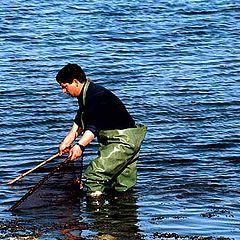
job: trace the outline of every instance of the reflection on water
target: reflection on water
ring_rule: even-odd
[[[137,198],[133,193],[129,193],[121,196],[117,195],[109,196],[106,202],[101,206],[94,206],[87,203],[87,211],[89,215],[92,219],[92,225],[96,232],[107,235],[109,234],[119,239],[141,239],[141,235],[138,226],[138,216],[137,211],[138,209],[136,204]]]
[[[30,236],[41,237],[41,239],[48,239],[49,236],[53,237],[55,232],[57,239],[105,239],[144,239],[139,228],[137,213],[138,209],[136,204],[137,198],[135,194],[131,192],[120,195],[111,194],[97,203],[90,202],[84,197],[80,199],[77,194],[75,197],[75,202],[71,201],[67,201],[61,205],[49,206],[15,211],[13,215],[19,220],[15,221],[7,221],[0,224],[2,230],[8,229],[5,233],[6,236],[13,236],[17,235],[21,236],[21,232],[23,232],[25,237],[26,233]]]

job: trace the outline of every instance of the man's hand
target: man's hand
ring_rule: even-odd
[[[75,123],[73,123],[73,125],[71,129],[62,142],[60,143],[59,148],[59,154],[60,156],[70,151],[70,150],[72,146],[71,144],[73,143],[73,142],[78,136],[81,132],[83,130]]]
[[[73,135],[75,128],[77,129],[75,122],[72,129],[70,132],[67,136],[59,146],[59,154],[61,155],[65,153],[69,152],[68,159],[70,160],[74,160],[79,157],[83,154],[83,149],[81,149],[81,146],[77,145],[77,144],[72,147],[72,145],[71,145],[75,139],[75,137],[77,136]],[[85,147],[93,140],[95,136],[90,130],[86,130],[80,139],[81,143],[80,145],[82,145]],[[75,132],[76,134],[76,131]]]
[[[70,146],[66,146],[66,144],[62,142],[59,146],[58,151],[60,156],[64,155],[65,153],[69,152],[69,151],[71,147]]]
[[[81,156],[83,152],[82,151],[78,145],[75,145],[70,149],[69,154],[68,156],[69,160],[74,160]]]

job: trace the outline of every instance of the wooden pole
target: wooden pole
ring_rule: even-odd
[[[39,164],[31,169],[20,175],[14,179],[8,182],[8,184],[12,184],[19,180],[30,173],[42,166],[51,161],[59,156],[59,153],[57,153],[51,156],[51,157],[44,161]]]

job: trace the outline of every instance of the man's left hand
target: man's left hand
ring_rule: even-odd
[[[78,145],[74,145],[70,150],[69,152],[68,159],[71,160],[75,160],[82,155],[82,151]]]

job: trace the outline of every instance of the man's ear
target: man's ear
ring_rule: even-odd
[[[76,79],[73,79],[73,84],[74,82],[75,86],[79,87],[81,83]]]

